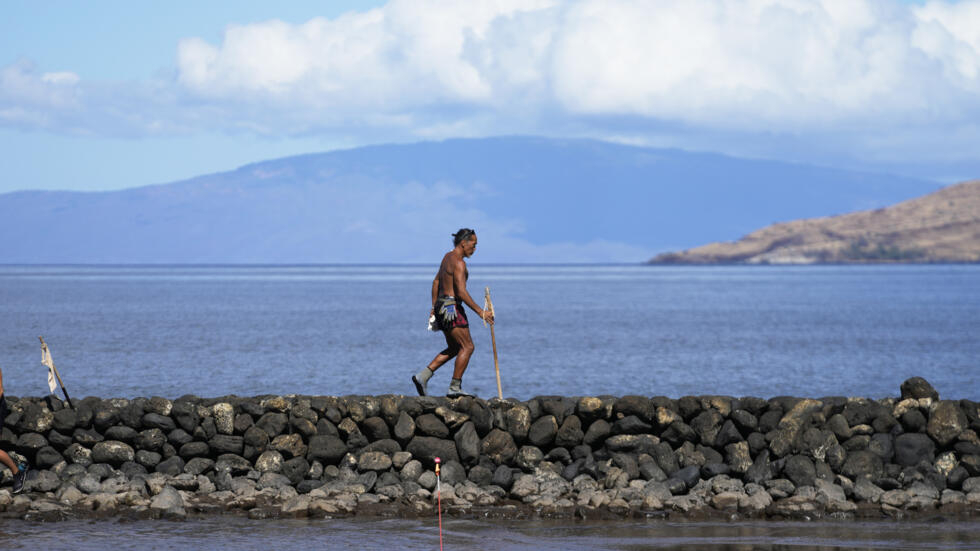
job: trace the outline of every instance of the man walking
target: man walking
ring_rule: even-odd
[[[466,290],[468,275],[465,259],[473,255],[477,244],[477,237],[473,229],[463,228],[453,235],[454,249],[444,255],[439,270],[434,279],[432,286],[432,309],[429,315],[434,315],[437,327],[443,332],[448,347],[437,354],[428,366],[411,378],[420,396],[427,396],[427,384],[433,373],[452,358],[456,357],[453,377],[446,396],[452,398],[472,395],[463,391],[461,387],[461,380],[474,349],[463,304],[467,305],[483,319],[492,324],[494,320],[492,314],[479,307]]]

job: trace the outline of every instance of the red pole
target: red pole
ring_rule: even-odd
[[[441,459],[437,456],[435,459],[435,473],[437,477],[437,497],[438,507],[437,505],[439,528],[439,535],[440,551],[443,551],[443,542],[441,516],[441,490],[440,467]]]

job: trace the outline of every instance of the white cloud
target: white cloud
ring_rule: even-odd
[[[909,154],[975,157],[973,123],[980,111],[980,1],[930,2],[921,6],[865,0],[682,0],[659,2],[632,0],[489,0],[478,2],[394,0],[381,8],[293,25],[278,21],[229,26],[217,45],[191,36],[177,44],[176,75],[172,82],[92,84],[70,73],[40,73],[19,63],[0,71],[0,124],[109,134],[185,132],[207,129],[275,135],[325,134],[363,141],[516,133],[572,134],[662,143],[672,141],[670,127],[683,128],[688,135],[814,135],[824,149],[837,147],[862,156],[903,158]],[[931,138],[943,132],[968,138],[937,144]],[[674,144],[691,143],[674,132]]]

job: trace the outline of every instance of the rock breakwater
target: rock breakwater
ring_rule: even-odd
[[[23,456],[37,469],[19,496],[0,489],[0,516],[48,520],[110,516],[179,518],[196,514],[246,514],[251,518],[366,515],[425,516],[435,514],[435,457],[442,458],[442,504],[449,514],[602,518],[607,516],[793,518],[904,517],[925,514],[980,515],[980,404],[967,400],[942,400],[926,381],[915,378],[902,383],[901,397],[888,399],[701,396],[669,397],[539,397],[526,401],[373,396],[283,396],[204,398],[79,399],[72,410],[54,398],[11,398],[0,445]]]

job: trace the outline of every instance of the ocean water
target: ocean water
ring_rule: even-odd
[[[878,522],[850,521],[785,522],[778,521],[698,522],[641,521],[637,520],[590,522],[539,520],[512,521],[444,519],[443,549],[503,550],[520,549],[567,551],[631,551],[645,549],[700,551],[762,551],[893,550],[976,550],[980,535],[980,522],[937,519],[929,521]],[[6,549],[141,550],[189,549],[202,550],[333,549],[384,550],[439,550],[439,535],[436,519],[402,520],[398,519],[250,520],[240,517],[212,517],[182,521],[70,521],[48,524],[12,520],[0,521],[0,537]]]
[[[755,267],[659,267],[636,265],[544,266],[497,266],[472,263],[469,290],[479,303],[490,285],[497,314],[496,338],[504,396],[526,399],[538,395],[656,395],[721,394],[741,396],[898,396],[900,382],[916,374],[930,381],[944,397],[980,400],[980,265]],[[414,393],[409,377],[446,345],[441,334],[426,331],[434,266],[0,266],[0,360],[7,392],[18,396],[47,394],[46,370],[40,363],[39,335],[43,335],[72,397],[207,396],[295,393],[325,395]],[[489,330],[470,312],[476,350],[464,379],[464,388],[486,398],[497,395]],[[450,381],[451,364],[434,376],[429,391],[441,393]]]

